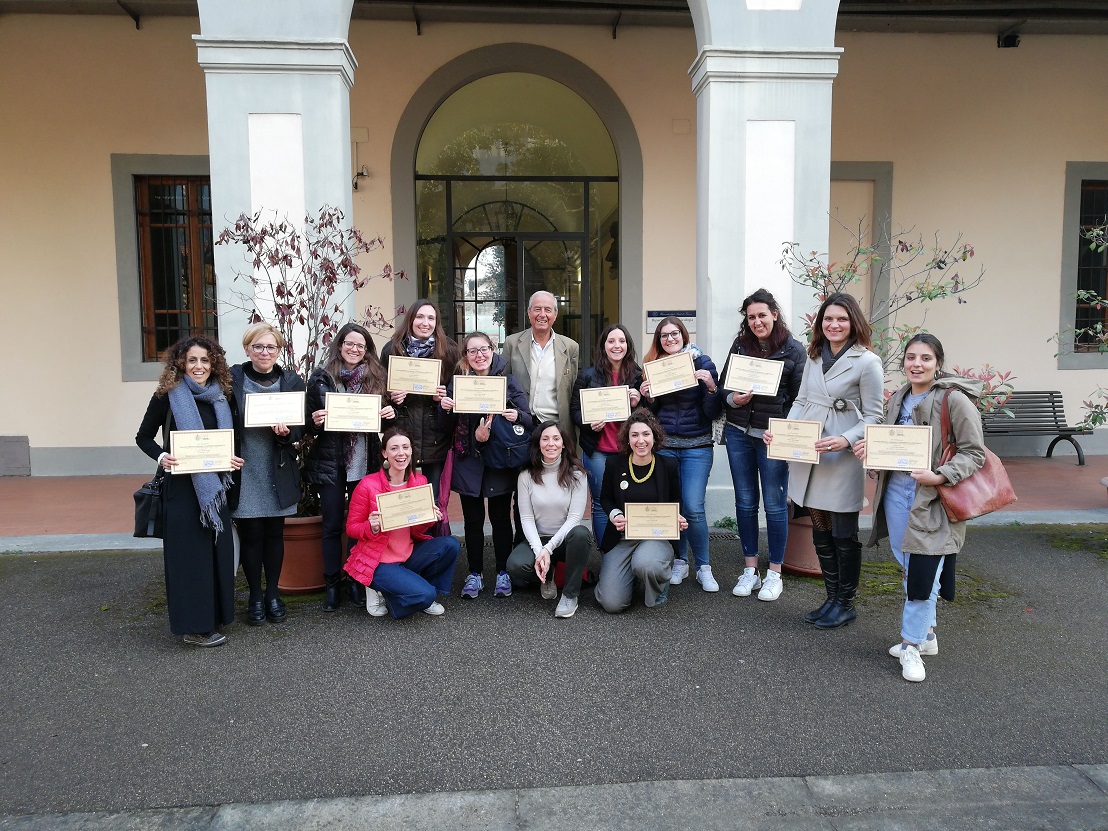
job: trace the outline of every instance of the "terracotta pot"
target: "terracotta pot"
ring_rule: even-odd
[[[788,523],[788,535],[784,557],[783,570],[788,573],[801,576],[814,577],[821,577],[822,573],[814,547],[812,536],[812,525],[811,518],[806,515],[791,519]]]
[[[290,594],[302,594],[322,591],[325,587],[323,572],[322,541],[322,519],[318,516],[313,517],[286,517],[284,533],[284,558],[279,585],[280,591]]]

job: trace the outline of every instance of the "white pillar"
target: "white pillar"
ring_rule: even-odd
[[[300,225],[305,213],[314,214],[324,205],[339,207],[351,219],[351,174],[349,92],[357,63],[347,42],[353,0],[234,0],[198,0],[202,33],[194,38],[206,82],[213,225],[215,237],[241,213],[274,212]],[[215,250],[218,297],[231,297],[233,275],[247,267],[240,250],[218,245]],[[232,358],[237,358],[245,317],[232,313],[220,317],[220,340]],[[351,297],[346,313],[354,311]]]

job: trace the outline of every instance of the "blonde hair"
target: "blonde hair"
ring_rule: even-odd
[[[266,322],[259,322],[247,327],[243,334],[242,343],[244,349],[248,347],[260,338],[267,334],[271,335],[275,338],[278,349],[283,349],[285,345],[285,340],[279,329],[271,324]]]

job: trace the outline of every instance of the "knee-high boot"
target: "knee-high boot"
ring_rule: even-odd
[[[839,568],[834,539],[830,531],[824,531],[813,529],[813,543],[820,565],[825,585],[826,600],[820,607],[804,615],[804,621],[814,623],[824,617],[835,602],[838,596],[839,580]]]
[[[861,556],[861,545],[856,535],[849,538],[834,538],[839,564],[839,583],[837,600],[830,610],[814,624],[818,628],[825,629],[836,628],[849,623],[856,618],[855,601],[860,578]]]
[[[326,592],[325,599],[322,608],[324,612],[333,612],[338,610],[341,605],[340,587],[342,576],[341,571],[333,574],[325,574]]]

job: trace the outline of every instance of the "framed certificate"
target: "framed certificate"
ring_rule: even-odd
[[[326,414],[323,427],[324,431],[361,432],[379,432],[381,428],[381,396],[374,394],[357,394],[326,392],[324,400]]]
[[[805,421],[770,418],[769,423],[769,430],[773,435],[773,440],[767,449],[767,458],[796,462],[819,464],[819,456],[816,445],[822,435],[822,424],[817,421]]]
[[[506,376],[455,375],[453,383],[453,396],[455,403],[454,411],[458,413],[486,414],[501,413],[505,411],[507,396],[507,380]]]
[[[584,424],[590,424],[598,422],[614,422],[626,420],[630,415],[629,387],[625,385],[610,387],[586,388],[580,389],[581,416]]]
[[[305,421],[305,391],[294,392],[258,393],[249,393],[245,395],[244,410],[244,427],[271,427],[278,424],[293,425],[303,425]]]
[[[430,484],[378,494],[377,504],[381,517],[381,530],[385,532],[412,526],[436,521],[433,491]]]
[[[643,367],[644,375],[650,386],[650,395],[655,398],[665,394],[696,386],[698,382],[694,376],[694,365],[692,355],[686,351],[645,363]]]
[[[758,395],[774,396],[778,391],[785,362],[751,357],[737,354],[730,354],[728,361],[727,373],[722,385],[725,389]]]
[[[679,503],[628,503],[623,506],[627,522],[624,533],[625,540],[644,540],[648,539],[671,540],[680,538],[679,519]]]
[[[170,455],[174,456],[179,464],[170,471],[175,474],[187,474],[203,472],[219,472],[231,470],[231,460],[234,455],[234,431],[230,429],[217,429],[213,430],[170,431]]]
[[[386,387],[387,391],[402,391],[414,394],[434,395],[440,383],[441,371],[441,360],[437,359],[402,357],[389,355],[388,370]]]
[[[931,470],[931,425],[872,425],[866,424],[865,429],[866,454],[863,465],[869,469],[909,471],[922,469]]]

